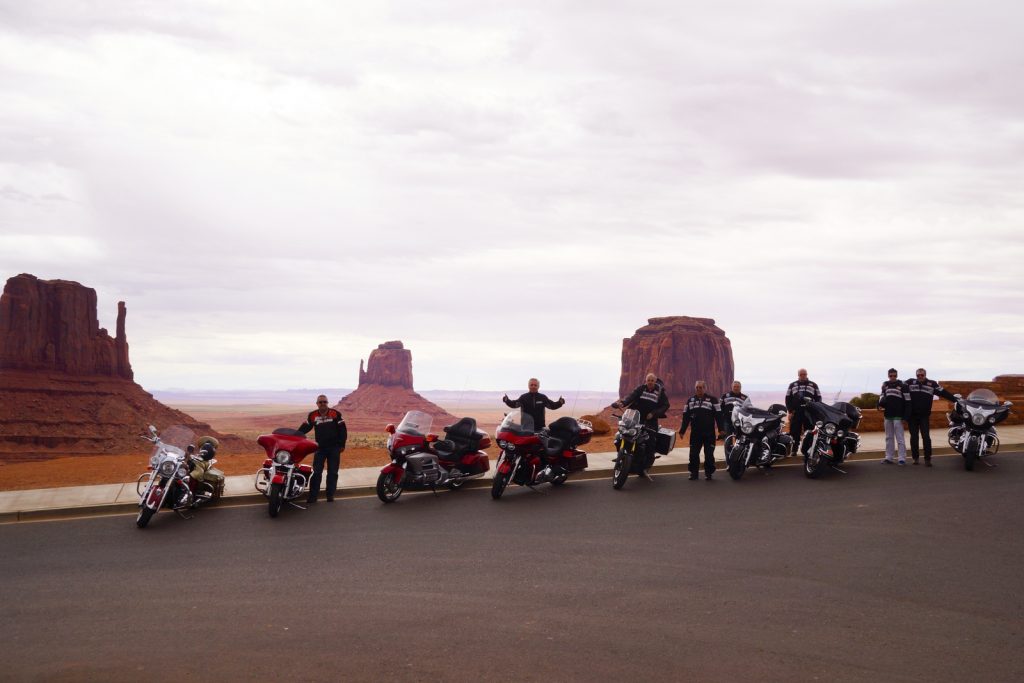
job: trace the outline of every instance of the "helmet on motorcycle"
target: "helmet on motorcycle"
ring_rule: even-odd
[[[203,436],[197,442],[199,454],[203,460],[210,460],[214,458],[219,445],[218,440],[210,436]]]

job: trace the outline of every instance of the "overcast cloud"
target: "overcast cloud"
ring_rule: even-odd
[[[655,315],[712,316],[731,338],[739,376],[750,386],[788,382],[802,365],[822,384],[875,387],[891,364],[905,371],[924,364],[939,378],[981,378],[1024,370],[1024,189],[1023,5],[1018,2],[593,2],[284,3],[0,1],[0,273],[78,280],[99,290],[101,323],[112,328],[117,299],[127,300],[129,340],[137,378],[148,388],[272,388],[355,385],[358,362],[380,341],[400,338],[412,349],[418,388],[505,388],[536,374],[551,388],[615,389],[622,339]]]

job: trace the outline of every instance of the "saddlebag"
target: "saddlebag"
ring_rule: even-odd
[[[660,428],[656,436],[656,452],[662,455],[667,455],[675,448],[675,444],[677,433],[674,429],[664,428]]]

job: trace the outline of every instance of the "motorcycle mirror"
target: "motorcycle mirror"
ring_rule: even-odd
[[[390,434],[394,434],[396,430],[396,428],[394,424],[387,424],[384,431]]]
[[[954,398],[958,400],[962,399],[962,395],[958,393],[956,393],[955,395],[954,393]]]
[[[190,454],[194,453],[195,449],[194,445],[190,444],[189,444],[186,450],[188,454]]]
[[[1014,405],[1012,401],[1005,401],[1004,404],[1005,406],[1009,407]]]
[[[148,430],[151,435],[155,437],[157,435],[157,431],[154,425],[152,425],[152,424],[148,426]]]

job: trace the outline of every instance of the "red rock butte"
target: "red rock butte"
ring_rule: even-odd
[[[402,341],[389,341],[381,344],[371,352],[365,365],[360,361],[359,382],[357,389],[343,398],[336,406],[342,413],[350,430],[361,431],[381,431],[387,423],[398,423],[408,410],[418,410],[434,416],[433,430],[439,432],[443,426],[454,423],[457,418],[415,392],[413,388],[412,357],[411,351],[404,348]]]
[[[113,338],[98,324],[96,291],[73,281],[42,280],[26,273],[8,279],[0,299],[0,459],[36,459],[72,455],[134,453],[149,450],[138,437],[150,423],[162,429],[172,424],[184,424],[198,433],[215,435],[229,449],[242,446],[241,439],[220,434],[186,414],[163,405],[133,381],[125,329],[126,306],[119,301],[116,334]]]
[[[647,325],[638,329],[632,337],[623,340],[622,355],[622,367],[619,386],[620,396],[624,396],[642,382],[648,372],[653,372],[664,381],[670,399],[674,405],[692,395],[695,381],[706,380],[709,394],[720,395],[729,389],[733,380],[734,367],[731,343],[723,330],[716,326],[714,319],[683,316],[650,318]]]

